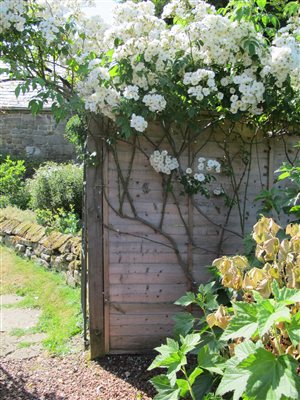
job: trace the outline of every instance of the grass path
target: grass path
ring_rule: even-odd
[[[37,325],[34,329],[35,332],[46,333],[47,337],[42,343],[51,353],[58,354],[63,354],[68,352],[70,339],[81,331],[80,290],[71,288],[66,285],[62,276],[56,273],[49,271],[38,265],[30,261],[25,260],[19,257],[11,250],[1,246],[0,249],[0,294],[16,294],[23,297],[22,301],[11,307],[38,308],[42,311]],[[27,333],[20,331],[13,333],[20,336]]]

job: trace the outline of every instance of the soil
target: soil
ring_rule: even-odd
[[[155,392],[148,380],[155,374],[146,370],[152,361],[152,356],[128,355],[108,356],[97,362],[88,360],[88,352],[82,351],[83,341],[79,337],[75,339],[72,353],[62,357],[51,357],[43,348],[41,343],[45,336],[41,334],[30,334],[20,337],[14,336],[10,333],[16,328],[25,329],[36,325],[39,315],[39,310],[15,308],[21,298],[14,295],[3,295],[0,301],[1,306],[0,359],[0,399],[5,400],[122,400],[148,400],[154,397]],[[28,348],[21,345],[27,343]],[[14,308],[6,307],[13,304]]]

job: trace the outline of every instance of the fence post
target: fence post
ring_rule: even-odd
[[[88,276],[89,323],[90,339],[90,349],[91,359],[95,359],[105,355],[104,330],[104,296],[103,267],[103,167],[103,141],[100,121],[92,117],[89,125],[89,129],[87,141],[87,146],[89,154],[97,153],[87,164],[86,177],[86,212],[87,234],[87,254]]]

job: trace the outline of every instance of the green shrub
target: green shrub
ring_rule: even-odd
[[[160,353],[148,369],[164,368],[167,372],[153,378],[152,382],[159,394],[153,399],[165,400],[186,398],[195,400],[208,399],[278,400],[299,399],[300,381],[299,374],[300,338],[300,225],[294,224],[288,225],[285,232],[286,237],[281,242],[277,236],[280,228],[273,220],[263,217],[253,228],[253,238],[256,243],[256,257],[260,267],[252,267],[245,256],[223,257],[214,261],[213,266],[217,268],[221,277],[223,286],[232,296],[230,306],[219,305],[214,283],[200,285],[198,293],[188,292],[175,303],[185,307],[195,306],[202,311],[196,315],[186,312],[176,317],[176,339],[167,339],[167,343],[155,349]]]
[[[87,131],[87,127],[86,118],[84,115],[76,114],[69,119],[66,125],[65,130],[65,135],[68,140],[74,145],[77,157],[80,161],[84,159],[84,144],[86,139]]]
[[[8,156],[3,160],[1,160],[0,165],[0,208],[5,207],[9,205],[15,205],[23,209],[27,207],[29,199],[29,195],[24,183],[24,179],[26,172],[26,168],[24,164],[24,160],[20,160],[14,161]]]
[[[268,190],[264,190],[256,197],[255,201],[261,201],[262,207],[258,212],[272,216],[275,211],[278,217],[283,213],[292,217],[295,222],[300,221],[300,162],[298,159],[293,165],[285,162],[280,167],[275,173],[279,174],[275,183],[280,183],[285,186],[280,188],[275,186]],[[300,148],[300,141],[295,147]]]
[[[72,205],[70,211],[66,211],[60,207],[55,213],[48,209],[38,209],[34,212],[36,212],[36,218],[38,223],[43,226],[48,227],[48,230],[54,230],[58,231],[62,233],[76,235],[78,234],[81,228],[81,222],[78,216],[74,211],[74,207]]]
[[[67,211],[72,211],[81,217],[82,209],[83,179],[83,174],[82,167],[74,164],[57,164],[53,162],[48,162],[39,168],[35,173],[32,179],[28,180],[27,186],[31,197],[30,202],[31,208],[35,209],[49,210],[55,213],[61,208]]]

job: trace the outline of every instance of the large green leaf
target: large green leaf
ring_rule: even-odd
[[[253,334],[257,331],[258,326],[257,317],[257,305],[254,303],[251,304],[243,302],[234,302],[233,306],[235,314],[228,326],[221,337],[221,340],[227,340],[240,337],[243,337],[247,339],[251,338]]]
[[[189,385],[187,380],[185,379],[176,379],[176,384],[179,389],[180,387],[180,398],[185,398],[186,396],[189,392]]]
[[[167,343],[155,349],[160,353],[153,361],[151,365],[149,366],[149,370],[159,367],[167,368],[167,372],[166,375],[170,382],[172,388],[175,386],[177,376],[177,372],[181,369],[181,367],[187,364],[186,354],[192,350],[199,344],[200,340],[200,334],[196,333],[197,334],[191,334],[184,337],[182,335],[180,338],[181,345],[173,339],[168,338]]]
[[[296,348],[300,342],[300,312],[299,312],[293,316],[290,324],[286,324],[286,329],[288,333],[290,339],[292,343]]]
[[[175,322],[174,330],[174,334],[175,336],[184,335],[188,334],[192,329],[194,325],[195,321],[195,320],[192,314],[186,312],[182,313],[181,313],[174,316],[173,319]]]
[[[191,373],[189,376],[189,381],[191,385],[193,385],[197,377],[203,373],[203,369],[199,368],[201,367],[196,367]]]
[[[298,364],[292,357],[285,355],[278,357],[261,347],[255,350],[255,352],[249,355],[236,366],[237,359],[228,361],[235,361],[233,362],[228,362],[226,370],[219,386],[216,393],[220,395],[233,391],[233,400],[238,400],[243,394],[247,397],[252,399],[267,400],[294,399],[298,399],[298,393],[300,389],[300,381],[296,372]]]
[[[255,352],[256,346],[252,341],[246,341],[241,343],[235,347],[235,356],[229,359],[226,363],[226,369],[219,386],[217,390],[217,394],[224,395],[225,393],[233,391],[233,400],[238,400],[242,395],[246,388],[247,382],[249,377],[249,373],[245,373],[245,371],[238,368],[237,366],[245,359]]]
[[[251,341],[245,341],[235,346],[235,356],[230,359],[230,361],[234,358],[238,360],[238,363],[235,365],[237,365],[243,360],[249,356],[249,355],[254,353],[255,352],[257,348],[262,347],[262,346],[261,342],[256,342],[255,344]]]
[[[207,392],[209,392],[214,383],[214,378],[212,374],[208,373],[203,373],[196,379],[194,384],[193,386],[193,390],[195,397],[197,400],[201,400]]]
[[[259,333],[261,337],[267,332],[268,332],[273,325],[277,322],[290,322],[291,318],[290,310],[284,305],[276,303],[272,300],[267,299],[260,303],[258,309],[258,316],[257,314],[258,322],[258,327]]]
[[[171,388],[169,379],[168,379],[166,375],[159,375],[154,377],[150,380],[150,381],[153,385],[157,391],[162,390],[169,389]]]
[[[197,304],[203,309],[207,310],[213,310],[217,309],[219,305],[217,301],[217,296],[215,293],[215,287],[214,289],[215,282],[211,282],[205,285],[201,284],[199,285],[198,292],[196,299]]]
[[[223,395],[229,392],[233,392],[233,400],[239,400],[244,392],[246,388],[248,380],[250,376],[249,372],[236,367],[237,366],[228,366],[226,369],[216,393],[218,395]],[[261,398],[258,399],[262,400]]]
[[[181,336],[180,338],[181,342],[180,351],[182,354],[186,354],[193,350],[199,344],[201,337],[199,333],[193,333],[195,334],[191,334],[184,336],[186,337]]]
[[[171,385],[170,381],[166,375],[158,375],[150,380],[153,385],[157,391],[158,393],[154,398],[154,400],[178,400],[180,397],[180,393],[181,389],[177,387],[171,387]]]
[[[199,352],[198,355],[198,365],[202,368],[211,372],[223,375],[223,370],[225,367],[225,360],[221,357],[219,353],[215,353],[210,350],[208,345],[202,347]]]
[[[294,399],[298,399],[300,391],[300,380],[296,372],[298,365],[297,361],[288,355],[276,356],[263,348],[258,349],[238,365],[238,369],[245,372],[245,374],[248,378],[246,388],[246,395],[253,398],[263,400],[279,400],[283,398]]]
[[[179,350],[179,343],[172,339],[168,338],[167,339],[167,344],[164,344],[159,347],[155,348],[156,351],[160,353],[160,355],[155,358],[152,363],[149,367],[148,369],[150,370],[158,367],[165,366],[166,361],[173,353],[177,353]]]
[[[185,379],[177,379],[176,381],[176,385],[181,389],[180,394],[181,397],[184,398],[189,394],[190,390],[188,385],[193,386],[195,381],[198,376],[202,374],[203,370],[201,368],[197,367],[196,367],[189,376],[188,378],[189,382]]]
[[[298,289],[292,289],[285,287],[284,287],[280,289],[278,284],[276,280],[275,279],[272,283],[272,291],[274,295],[275,300],[284,304],[288,305],[296,303],[296,302],[300,302],[300,290]]]
[[[187,306],[191,304],[195,301],[195,294],[191,292],[187,292],[185,295],[178,299],[175,303],[176,305]]]
[[[180,393],[181,389],[179,388],[177,389],[170,389],[160,390],[158,394],[155,396],[153,400],[176,400],[180,399]]]
[[[259,8],[264,9],[266,5],[267,1],[268,0],[256,0],[256,2],[259,7]]]

